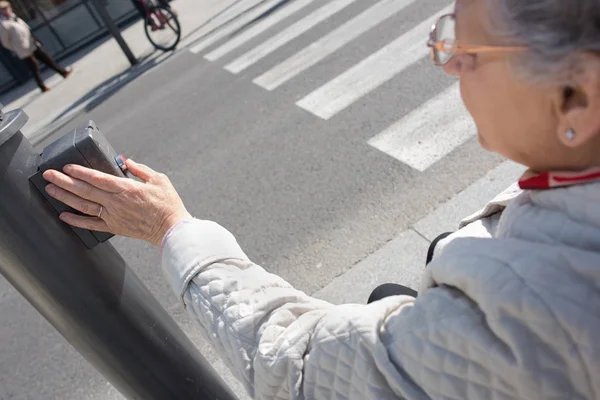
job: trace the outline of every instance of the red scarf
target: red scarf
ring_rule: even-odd
[[[600,167],[594,167],[578,172],[544,172],[536,175],[528,171],[519,181],[520,188],[524,190],[544,190],[581,184],[587,183],[595,181],[600,181]]]

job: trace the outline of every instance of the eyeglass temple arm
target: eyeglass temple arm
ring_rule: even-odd
[[[458,52],[462,53],[467,52],[502,52],[519,51],[527,49],[523,46],[505,46],[483,45],[473,45],[456,42],[444,41],[435,42],[432,40],[428,40],[428,46],[433,48],[436,50],[446,52]]]

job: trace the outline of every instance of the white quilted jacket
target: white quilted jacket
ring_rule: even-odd
[[[335,305],[312,298],[249,260],[228,231],[213,222],[195,220],[182,222],[165,237],[162,268],[176,293],[234,373],[256,399],[546,399],[600,399],[600,199],[600,182],[543,192],[529,191],[518,194],[499,216],[505,202],[512,197],[512,190],[470,219],[470,223],[439,245],[434,260],[427,268],[418,299],[398,295],[369,305]]]

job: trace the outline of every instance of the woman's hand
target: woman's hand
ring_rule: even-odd
[[[170,228],[180,221],[191,217],[167,176],[156,172],[147,166],[127,160],[126,165],[132,174],[141,179],[143,183],[130,179],[117,177],[77,165],[66,165],[63,173],[52,170],[47,171],[42,175],[50,184],[45,188],[50,196],[89,216],[82,216],[71,213],[62,213],[59,219],[76,227],[98,231],[102,231],[144,240],[156,246],[160,246],[164,236]]]

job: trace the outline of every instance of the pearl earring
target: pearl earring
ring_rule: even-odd
[[[569,141],[573,141],[575,139],[576,135],[575,131],[573,129],[569,129],[565,134],[566,139]]]

